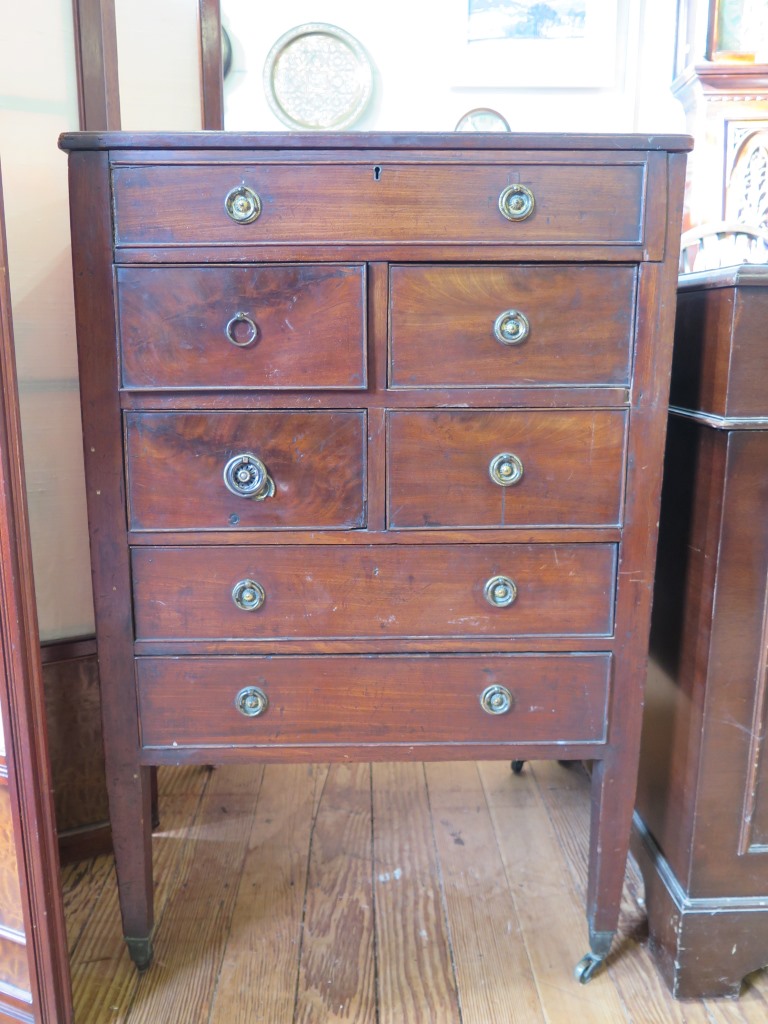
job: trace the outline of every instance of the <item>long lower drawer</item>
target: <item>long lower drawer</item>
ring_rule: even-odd
[[[616,547],[610,544],[395,545],[263,545],[184,547],[136,547],[132,555],[137,640],[318,639],[413,637],[608,636],[613,628]]]
[[[601,742],[604,738],[612,659],[608,653],[584,654],[505,655],[164,658],[143,657],[136,660],[142,746],[153,748],[280,745],[291,746],[393,743]]]

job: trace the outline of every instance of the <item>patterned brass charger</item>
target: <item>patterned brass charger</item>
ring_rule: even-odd
[[[264,69],[264,85],[267,98],[274,113],[284,124],[301,129],[339,129],[351,126],[361,117],[371,97],[373,81],[370,59],[361,44],[347,32],[328,24],[314,23],[297,26],[279,38],[268,54]]]

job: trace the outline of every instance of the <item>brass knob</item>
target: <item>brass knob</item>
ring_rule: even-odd
[[[515,346],[523,343],[529,335],[530,329],[530,324],[526,316],[521,311],[510,309],[501,313],[496,319],[493,326],[494,337],[502,344],[508,346]]]
[[[493,715],[499,715],[507,713],[511,710],[513,703],[513,698],[511,692],[505,687],[498,684],[494,684],[485,688],[480,696],[480,703],[483,710],[487,713]]]
[[[240,497],[253,498],[257,500],[263,500],[274,495],[275,491],[275,486],[263,462],[250,453],[243,453],[235,456],[228,461],[224,469],[223,476],[226,487],[234,494]]]
[[[511,221],[522,221],[528,218],[534,212],[535,202],[533,192],[525,186],[520,184],[515,184],[505,187],[500,194],[498,203],[500,211],[505,218]]]
[[[238,582],[233,589],[232,594],[232,598],[236,606],[240,609],[246,611],[253,611],[259,609],[264,603],[266,595],[262,586],[257,582],[251,579],[245,579]]]
[[[489,473],[493,482],[503,487],[508,487],[516,484],[522,479],[524,472],[523,464],[519,457],[512,453],[500,453],[491,460],[489,467]]]
[[[269,706],[269,702],[266,694],[259,687],[253,686],[242,688],[235,697],[235,705],[238,711],[247,717],[255,717],[265,713]]]
[[[254,343],[258,336],[258,328],[254,321],[244,312],[237,312],[229,321],[226,326],[225,330],[227,338],[235,346],[244,348]],[[238,335],[238,326],[242,324],[246,325],[246,333],[244,339],[239,340]]]
[[[484,596],[488,603],[495,607],[506,607],[510,605],[516,600],[517,594],[517,587],[513,580],[508,577],[501,575],[490,578],[485,584],[484,589]]]
[[[243,184],[230,190],[225,198],[225,208],[228,215],[235,222],[244,224],[253,222],[258,218],[262,210],[262,206],[260,198],[253,190]]]

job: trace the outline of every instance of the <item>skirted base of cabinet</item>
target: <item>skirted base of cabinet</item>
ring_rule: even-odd
[[[748,974],[765,966],[768,947],[768,893],[762,897],[690,898],[636,812],[634,822],[631,850],[642,872],[645,884],[649,929],[649,944],[662,976],[676,998],[738,997],[743,979]]]

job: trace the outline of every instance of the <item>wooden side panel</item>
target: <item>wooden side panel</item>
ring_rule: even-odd
[[[765,384],[768,373],[768,352],[764,343],[764,327],[768,313],[768,274],[760,284],[736,284],[731,286],[682,289],[679,295],[671,396],[673,405],[726,417],[765,417],[768,413]]]
[[[125,936],[145,940],[151,934],[153,923],[152,891],[150,770],[138,766],[138,723],[134,683],[129,553],[124,543],[126,505],[121,417],[117,387],[118,376],[111,240],[111,202],[107,153],[82,152],[70,156],[70,202],[73,231],[73,261],[79,361],[83,415],[85,470],[100,677],[102,692],[106,771],[118,878],[124,898],[121,905]]]

